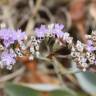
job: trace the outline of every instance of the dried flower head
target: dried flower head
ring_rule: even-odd
[[[13,66],[16,62],[15,57],[16,55],[12,52],[10,50],[6,50],[0,54],[0,61],[2,65],[1,64],[0,66],[2,66],[3,69],[5,67],[10,70],[12,69],[12,64]]]
[[[87,43],[88,44],[83,44],[82,42],[78,41],[77,42],[75,46],[75,44],[72,46],[71,55],[74,62],[76,62],[76,64],[80,67],[78,68],[82,68],[84,72],[85,71],[86,71],[87,68],[90,68],[91,65],[94,65],[95,67],[96,63],[96,44],[95,46],[96,42],[96,39],[95,41],[96,36],[96,32],[92,32],[92,34],[90,35],[86,35]],[[76,55],[76,53],[79,53],[79,56]]]

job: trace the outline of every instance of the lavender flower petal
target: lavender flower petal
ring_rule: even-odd
[[[45,36],[46,32],[48,32],[48,30],[45,25],[41,25],[40,28],[36,28],[35,30],[36,36],[40,38]]]

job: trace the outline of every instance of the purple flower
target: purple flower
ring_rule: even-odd
[[[95,50],[96,50],[96,48],[94,48],[94,47],[89,45],[88,47],[87,45],[87,50],[90,52],[94,51]]]
[[[64,27],[64,25],[62,24],[55,24],[53,30],[53,34],[57,35],[57,37],[62,38],[64,34],[64,32],[62,31]]]
[[[16,35],[16,40],[19,42],[23,40],[24,40],[24,39],[26,35],[26,33],[21,31],[22,30],[17,30]]]
[[[50,24],[47,29],[45,25],[41,25],[41,27],[40,28],[36,28],[35,30],[36,36],[40,38],[45,36],[46,35],[50,36],[51,35],[55,35],[59,38],[62,38],[64,34],[64,32],[62,31],[64,27],[64,25],[62,24]]]
[[[14,30],[7,28],[9,29],[1,29],[0,32],[0,38],[2,39],[5,46],[7,48],[12,44],[14,44],[16,40],[19,42],[24,39],[25,35],[25,32],[21,32],[21,30],[17,30],[17,32]]]
[[[8,29],[7,28],[6,29],[2,29],[0,30],[0,37],[1,39],[8,40],[8,39],[12,38],[13,40],[16,40],[16,35],[15,35],[15,31],[11,29],[8,28]],[[15,36],[15,37],[14,36]],[[14,38],[13,38],[14,37]]]
[[[81,62],[84,63],[86,63],[87,59],[85,58],[81,58]]]
[[[11,43],[12,45],[16,39],[16,35],[14,30],[8,29],[1,29],[0,32],[0,38],[4,40],[4,42],[3,42],[5,46],[5,47],[9,47]]]
[[[3,42],[6,48],[8,48],[10,45],[11,44],[15,43],[14,42],[14,40],[10,39],[8,40],[4,40],[4,42]]]
[[[63,24],[54,24],[54,29],[57,29],[59,31],[63,30],[64,26]]]
[[[89,45],[93,45],[93,42],[90,40],[88,40],[87,43]]]
[[[40,38],[45,36],[46,32],[48,32],[48,30],[45,25],[41,25],[40,28],[36,28],[35,30],[36,36]]]
[[[92,47],[93,43],[92,40],[88,40],[87,43],[87,50],[90,52],[94,51],[95,49],[96,51],[96,49],[93,45]]]
[[[15,57],[15,53],[14,55],[11,51],[5,50],[6,51],[2,52],[1,57],[1,61],[4,65],[4,66],[8,67],[14,65],[12,64],[16,63]]]

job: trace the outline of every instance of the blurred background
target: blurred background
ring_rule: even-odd
[[[68,71],[68,69],[74,64],[67,58],[58,58],[58,61],[62,64],[59,64],[60,66],[55,70],[55,65],[50,64],[46,64],[46,62],[38,61],[34,60],[30,62],[31,61],[27,61],[23,58],[24,59],[24,63],[18,62],[17,63],[11,71],[4,69],[0,69],[0,96],[96,96],[96,68],[92,67],[93,68],[89,68],[88,72],[75,72],[76,68],[75,69],[74,67],[72,72]],[[42,24],[58,23],[63,24],[64,24],[64,30],[65,32],[69,32],[74,39],[74,42],[78,41],[76,40],[80,40],[85,43],[86,43],[85,34],[89,34],[93,31],[91,30],[96,30],[96,0],[0,0],[0,28],[4,28],[8,27],[14,29],[21,29],[26,32],[28,36],[34,32],[34,28],[38,27]],[[58,54],[62,54],[66,55],[69,51],[65,49],[62,49],[57,51]],[[42,45],[42,49],[44,49],[44,45]],[[60,71],[58,71],[58,68],[60,69]],[[11,83],[6,83],[9,82]]]

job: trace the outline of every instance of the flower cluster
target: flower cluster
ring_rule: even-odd
[[[76,62],[76,63],[78,67],[83,69],[83,71],[84,71],[92,65],[96,65],[96,32],[92,32],[92,34],[90,35],[86,35],[87,40],[87,44],[85,44],[78,40],[76,44],[73,43],[73,39],[68,32],[64,32],[63,30],[64,26],[63,24],[49,24],[48,26],[42,25],[38,28],[35,28],[35,35],[33,35],[29,36],[26,42],[25,41],[26,34],[20,30],[14,31],[16,30],[8,29],[1,29],[0,32],[0,63],[0,67],[2,68],[6,67],[8,69],[12,69],[12,65],[14,65],[16,61],[16,57],[19,56],[19,57],[24,56],[29,56],[29,60],[33,60],[35,58],[39,58],[41,56],[40,51],[40,43],[41,45],[44,40],[54,40],[54,46],[56,43],[56,47],[57,45],[61,48],[63,47],[70,48],[71,52],[71,56],[73,61]],[[58,50],[57,48],[56,52]],[[68,47],[69,46],[71,47]]]
[[[37,38],[42,39],[49,37],[55,37],[56,40],[57,38],[60,42],[61,40],[60,44],[61,42],[70,44],[74,43],[72,42],[73,38],[71,37],[70,36],[68,32],[63,32],[64,26],[63,24],[49,24],[48,26],[42,25],[41,24],[40,28],[36,28],[35,30],[35,34]]]
[[[87,44],[85,44],[79,41],[77,41],[76,45],[74,45],[72,46],[71,55],[74,62],[76,62],[76,64],[77,64],[79,68],[83,68],[83,71],[87,71],[85,70],[90,67],[92,65],[96,65],[96,32],[92,32],[92,34],[90,35],[86,35],[87,39]]]
[[[15,41],[18,41],[19,42],[23,40],[25,36],[25,32],[21,32],[21,30],[17,30],[17,31],[10,29],[1,29],[0,32],[0,39],[3,40],[3,43],[6,48],[8,48],[10,45],[15,43]]]
[[[21,30],[17,30],[17,31],[11,29],[5,28],[7,29],[1,29],[0,32],[0,36],[1,44],[3,47],[3,51],[1,51],[0,60],[1,63],[0,64],[1,68],[6,67],[7,69],[11,69],[14,64],[16,61],[16,57],[19,56],[19,57],[24,56],[27,54],[28,57],[29,55],[29,60],[33,60],[36,56],[37,59],[40,55],[39,48],[42,41],[43,40],[46,38],[54,38],[54,39],[58,44],[62,45],[66,45],[66,43],[71,45],[72,41],[72,39],[74,38],[70,37],[69,33],[65,32],[63,32],[64,25],[62,24],[49,24],[48,26],[42,25],[41,24],[40,28],[36,28],[35,31],[35,36],[33,35],[29,37],[28,38],[27,42],[25,44],[24,39],[26,35],[25,32],[21,32]],[[19,47],[15,47],[17,46],[19,45]],[[15,46],[12,46],[13,45]]]
[[[30,39],[31,43],[30,41],[30,47],[29,52],[30,50],[29,60],[33,60],[34,58],[34,56],[39,57],[40,54],[39,51],[40,40],[37,40],[36,37],[32,36],[31,37],[31,41]]]
[[[15,58],[17,56],[15,55],[17,54],[13,53],[12,49],[10,50],[6,50],[0,54],[0,67],[3,68],[5,67],[10,70],[11,68],[12,70],[12,64],[13,66],[16,62]]]
[[[12,67],[12,65],[14,65],[16,61],[16,60],[15,57],[16,59],[15,47],[14,47],[10,45],[15,45],[16,42],[18,42],[18,45],[23,39],[24,41],[25,36],[26,36],[25,32],[21,32],[21,30],[17,30],[17,31],[10,29],[6,29],[8,28],[4,29],[1,29],[0,32],[0,42],[1,40],[0,44],[1,42],[0,49],[0,66],[1,68],[6,67],[7,69],[11,69]]]
[[[52,39],[53,38],[55,43],[60,45],[61,46],[65,45],[63,46],[65,46],[69,44],[71,45],[73,42],[72,43],[73,38],[71,37],[70,36],[68,32],[63,32],[64,25],[62,24],[49,24],[48,26],[42,25],[38,28],[35,28],[35,36],[31,36],[30,41],[29,39],[30,43],[29,42],[30,49],[30,53],[29,58],[30,60],[34,59],[34,56],[39,57],[40,55],[40,51],[39,53],[40,50],[39,49],[40,45],[42,42],[43,41],[47,39],[45,38],[49,39],[47,38]]]

